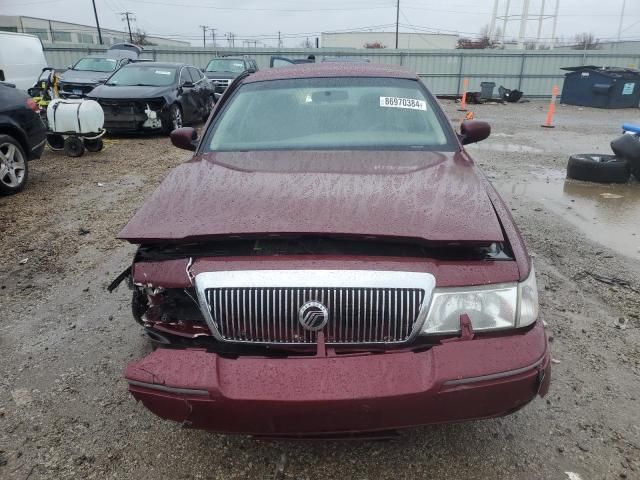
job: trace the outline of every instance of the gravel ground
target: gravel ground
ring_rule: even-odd
[[[637,113],[560,107],[554,131],[538,127],[545,115],[543,103],[474,106],[475,118],[490,120],[495,135],[470,150],[508,202],[536,260],[542,311],[548,327],[555,364],[550,394],[510,417],[455,425],[426,427],[404,432],[397,439],[383,442],[271,442],[186,430],[155,418],[127,394],[122,372],[126,363],[151,351],[129,312],[129,291],[104,292],[106,284],[128,265],[133,249],[113,238],[170,169],[188,157],[162,137],[109,139],[103,152],[74,159],[47,150],[42,159],[32,163],[28,188],[17,196],[0,198],[0,313],[0,479],[157,478],[198,479],[273,478],[277,468],[285,465],[283,479],[405,478],[463,479],[568,479],[571,471],[586,479],[640,478],[640,261],[638,255],[610,247],[606,240],[607,227],[584,218],[582,207],[585,202],[606,202],[597,197],[565,205],[539,195],[538,183],[548,191],[563,191],[562,171],[568,154],[578,151],[605,151],[626,115]],[[640,246],[640,225],[631,223],[616,227]],[[628,286],[601,283],[585,272],[627,280]],[[633,207],[640,185],[634,183],[620,205]],[[460,115],[452,103],[443,102],[454,123]]]

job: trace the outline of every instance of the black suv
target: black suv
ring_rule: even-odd
[[[244,56],[228,56],[224,57],[216,57],[211,60],[203,71],[206,76],[214,85],[216,93],[223,93],[233,80],[239,75],[245,71],[249,71],[256,72],[258,68],[255,60]]]
[[[26,184],[28,173],[28,161],[39,158],[43,151],[46,138],[46,128],[39,114],[39,107],[34,100],[11,84],[0,82],[0,195],[12,194],[21,191]]]

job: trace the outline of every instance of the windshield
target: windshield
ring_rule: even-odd
[[[155,66],[131,65],[122,68],[109,78],[107,85],[122,86],[168,86],[175,83],[177,69],[174,67],[163,67]]]
[[[220,72],[241,73],[245,70],[244,61],[236,59],[214,59],[210,61],[205,70],[208,72]]]
[[[107,72],[111,72],[115,70],[118,62],[114,59],[106,58],[89,58],[84,58],[78,61],[73,68],[73,70],[82,71]]]
[[[438,114],[437,107],[418,81],[388,78],[311,78],[251,83],[243,85],[231,99],[203,144],[213,151],[264,150],[293,149],[304,150],[337,149],[417,149],[446,150],[452,145],[447,128],[442,125],[447,121]]]

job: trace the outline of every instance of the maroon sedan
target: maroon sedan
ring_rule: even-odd
[[[393,67],[336,63],[267,70],[238,76],[218,102],[200,140],[192,128],[177,129],[170,135],[175,146],[196,151],[191,160],[173,170],[118,236],[139,246],[132,267],[121,275],[133,288],[133,313],[157,348],[149,355],[128,365],[125,375],[132,395],[158,416],[205,430],[266,436],[339,436],[506,415],[515,411],[549,390],[550,360],[544,327],[538,313],[537,289],[533,265],[507,207],[462,146],[488,137],[491,128],[483,122],[464,122],[460,134],[455,133],[437,102],[414,73]]]

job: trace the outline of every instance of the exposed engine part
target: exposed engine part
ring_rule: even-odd
[[[145,128],[151,128],[155,129],[157,128],[161,128],[162,124],[157,112],[151,109],[147,103],[144,112],[147,117],[142,126]]]
[[[121,283],[128,278],[129,287],[132,288],[131,277],[132,271],[132,267],[130,266],[117,276],[107,288],[108,292],[111,293],[118,288]]]

